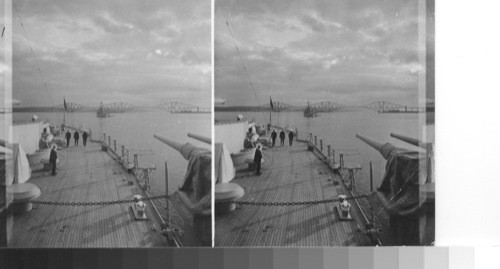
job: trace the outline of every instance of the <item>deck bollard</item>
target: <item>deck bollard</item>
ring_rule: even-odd
[[[114,151],[116,152],[117,149],[116,144],[116,138],[114,141]]]
[[[320,147],[322,153],[323,151],[323,141],[324,140],[320,139]]]
[[[108,136],[108,145],[111,146],[111,138],[112,137]]]
[[[331,146],[329,145],[327,145],[327,157],[330,157],[331,153]]]
[[[314,136],[315,146],[317,145],[317,136]]]
[[[124,145],[122,145],[121,148],[121,153],[122,159],[125,155],[124,154],[125,150],[124,149]]]
[[[335,163],[335,150],[332,150],[332,163]]]
[[[344,168],[344,163],[343,154],[341,154],[339,155],[340,159],[339,161],[340,163],[340,169],[343,170]]]

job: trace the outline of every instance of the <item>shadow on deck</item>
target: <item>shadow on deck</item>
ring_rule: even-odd
[[[370,242],[361,229],[365,224],[359,210],[350,210],[354,221],[341,221],[335,207],[337,203],[294,206],[257,206],[249,205],[237,206],[236,210],[224,215],[217,215],[215,219],[215,246],[347,246],[368,245]],[[285,202],[319,200],[336,198],[341,194],[347,194],[344,184],[333,185],[333,181],[342,181],[341,176],[333,172],[320,159],[317,154],[307,150],[307,143],[298,142],[291,146],[279,146],[263,150],[263,157],[265,161],[262,167],[262,175],[257,176],[245,167],[237,167],[238,171],[234,181],[245,189],[245,196],[240,200],[260,202]]]
[[[32,211],[14,217],[14,224],[9,247],[143,247],[166,246],[166,239],[160,234],[161,228],[158,223],[154,221],[153,214],[149,205],[146,214],[150,219],[142,221],[135,220],[131,209],[131,203],[124,204],[89,206],[69,206],[35,205]],[[136,194],[141,194],[135,185],[129,185],[128,181],[133,181],[133,175],[128,173],[107,153],[100,150],[100,144],[89,143],[85,146],[63,148],[58,153],[59,161],[56,176],[51,176],[49,172],[38,170],[34,171],[31,178],[28,182],[35,184],[41,189],[41,196],[36,200],[64,202],[86,202],[131,199]]]

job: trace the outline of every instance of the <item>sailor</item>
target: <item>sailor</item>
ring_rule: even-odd
[[[52,145],[52,148],[50,153],[49,162],[50,163],[52,164],[52,176],[55,176],[57,174],[56,172],[57,154],[56,149],[56,145]]]
[[[288,136],[289,138],[289,145],[292,146],[294,135],[293,131],[290,131]]]
[[[256,175],[260,175],[261,173],[261,163],[262,157],[261,146],[262,145],[258,144],[256,149],[255,152],[254,158],[254,162],[256,166]]]
[[[78,146],[79,138],[79,134],[77,130],[75,130],[74,135],[74,141],[75,139],[74,144],[76,146]]]
[[[87,139],[88,137],[88,133],[86,131],[85,129],[82,135],[83,141],[83,145],[86,146]]]
[[[65,135],[66,140],[67,144],[67,147],[69,147],[69,146],[71,135],[70,131],[68,130]]]
[[[271,132],[272,144],[273,148],[275,146],[275,142],[277,137],[277,134],[275,130],[273,128],[272,134]]]
[[[285,133],[283,129],[280,133],[280,141],[282,146],[284,146],[285,138],[286,134],[285,136]]]

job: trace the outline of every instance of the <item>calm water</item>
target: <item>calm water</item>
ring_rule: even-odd
[[[207,137],[211,137],[211,114],[174,114],[162,111],[150,111],[148,112],[126,113],[119,113],[107,118],[97,118],[95,112],[75,113],[66,113],[66,125],[91,129],[95,140],[102,137],[103,132],[117,140],[117,151],[121,154],[121,144],[130,150],[130,160],[133,161],[133,154],[137,152],[141,164],[148,163],[155,164],[157,169],[153,174],[153,183],[160,193],[164,191],[164,163],[168,161],[169,175],[169,184],[170,192],[175,191],[185,175],[188,162],[175,150],[152,137],[154,133],[181,143],[189,142],[194,145],[210,149],[209,145],[187,137],[189,132]],[[55,125],[61,125],[63,117],[63,113],[34,113],[42,120],[48,121]],[[14,113],[13,118],[14,122],[25,121],[30,121],[33,113]]]
[[[430,133],[434,133],[434,125],[422,127],[420,122],[425,122],[425,114],[409,113],[380,113],[368,111],[354,111],[352,112],[324,113],[314,118],[304,118],[302,112],[284,112],[272,114],[272,123],[279,126],[297,128],[301,138],[305,138],[311,133],[318,136],[318,146],[319,139],[323,139],[324,153],[328,145],[332,145],[332,149],[336,149],[336,161],[340,152],[344,152],[345,162],[361,164],[362,170],[356,176],[356,180],[366,187],[369,179],[369,162],[373,162],[374,181],[379,184],[385,172],[385,160],[380,153],[355,137],[357,133],[367,136],[384,143],[389,142],[396,146],[411,149],[417,148],[389,136],[391,132],[416,138],[422,138],[423,128],[427,128]],[[269,112],[218,112],[214,114],[216,121],[236,120],[237,114],[242,114],[246,120],[254,119],[260,126],[269,123]],[[434,142],[433,134],[428,140]]]

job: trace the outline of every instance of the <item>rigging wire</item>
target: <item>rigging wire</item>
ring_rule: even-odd
[[[16,14],[24,33],[32,54],[35,60],[35,62],[37,66],[38,71],[41,77],[46,90],[47,90],[51,102],[53,106],[54,107],[55,107],[55,103],[54,103],[52,95],[47,85],[46,80],[41,70],[38,59],[35,53],[34,52],[33,48],[29,39],[23,23],[19,14],[19,12],[14,1],[15,0],[11,0]],[[60,116],[58,113],[58,115],[60,121]]]
[[[231,36],[238,55],[246,75],[249,81],[249,83],[253,91],[255,97],[259,106],[261,105],[255,89],[247,69],[244,61],[242,57],[235,39],[231,28],[229,24],[229,21],[222,7],[221,0],[218,0],[218,4],[224,18],[225,22]]]

